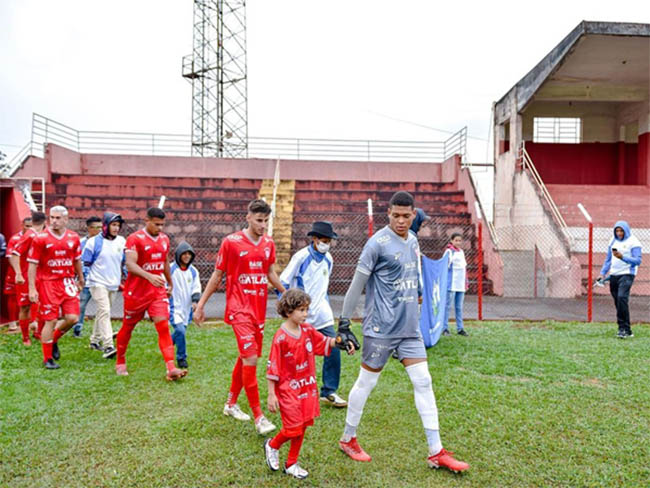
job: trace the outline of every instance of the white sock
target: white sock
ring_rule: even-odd
[[[371,392],[377,384],[380,372],[372,372],[360,367],[360,372],[357,379],[350,392],[348,400],[348,405],[346,417],[346,425],[342,439],[344,442],[348,442],[355,436],[357,426],[359,425],[365,404]]]
[[[431,377],[429,372],[427,362],[424,361],[405,368],[414,387],[414,396],[416,407],[421,418],[424,429],[426,434],[430,452],[435,455],[442,447],[439,434],[439,427],[437,407],[433,390]]]

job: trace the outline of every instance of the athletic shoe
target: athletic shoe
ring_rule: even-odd
[[[303,479],[307,478],[308,474],[308,472],[299,466],[298,463],[294,463],[294,464],[287,468],[286,466],[284,469],[284,473],[285,473],[292,476],[297,479]]]
[[[451,333],[447,330],[443,330],[442,335],[445,336],[449,336],[450,334]]]
[[[625,333],[627,339],[628,338],[633,338],[634,336],[633,332],[630,330]]]
[[[453,452],[448,451],[443,448],[439,453],[428,457],[427,460],[429,467],[438,469],[439,468],[446,468],[454,472],[458,473],[469,469],[469,464],[456,460],[453,456]]]
[[[103,351],[102,350],[101,346],[97,343],[95,343],[91,342],[89,346],[90,348],[91,349],[99,351]]]
[[[345,400],[335,393],[325,396],[321,396],[320,399],[321,402],[328,404],[336,408],[344,408],[349,404]]]
[[[23,340],[23,345],[27,347],[31,346],[32,344],[30,339],[29,338],[25,340]]]
[[[458,335],[465,336],[469,336],[469,334],[463,329],[461,329],[461,330],[457,332]]]
[[[272,471],[279,471],[279,450],[272,448],[270,444],[271,439],[266,439],[264,444],[265,454],[266,463]]]
[[[60,351],[58,346],[58,342],[53,342],[52,345],[52,358],[55,360],[59,360],[61,356]]]
[[[110,359],[116,356],[117,352],[116,348],[113,346],[107,346],[103,351],[103,358],[106,359]]]
[[[8,334],[17,334],[20,332],[20,328],[18,324],[15,322],[13,322],[9,324],[8,329]]]
[[[622,339],[628,338],[627,337],[627,335],[625,331],[621,330],[619,330],[617,334],[617,338]]]
[[[82,332],[81,330],[73,329],[73,337],[76,338],[81,338],[82,336]]]
[[[116,364],[115,368],[117,376],[128,376],[129,373],[128,373],[127,369],[126,364]]]
[[[61,367],[51,358],[47,359],[49,360],[43,362],[45,369],[51,369],[49,370],[58,369]]]
[[[188,367],[188,363],[186,359],[180,359],[176,361],[179,368],[187,369]]]
[[[243,412],[237,404],[231,405],[227,404],[224,405],[223,414],[226,416],[230,416],[237,420],[244,421],[248,421],[251,419],[249,415]]]
[[[260,418],[255,421],[255,428],[259,435],[265,435],[271,432],[276,429],[276,426],[269,421],[263,414]]]
[[[175,381],[182,378],[187,375],[187,370],[185,370],[177,368],[173,368],[173,369],[167,372],[166,377],[167,381]]]
[[[360,447],[355,436],[347,442],[340,440],[339,445],[340,449],[351,458],[356,461],[365,462],[371,462],[371,457]]]

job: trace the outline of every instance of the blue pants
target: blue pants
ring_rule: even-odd
[[[74,328],[74,332],[81,333],[84,321],[86,307],[91,298],[91,294],[88,287],[84,287],[80,294],[80,311],[79,318],[77,324],[75,324]]]
[[[455,316],[457,331],[463,330],[463,310],[464,292],[457,292],[449,290],[447,296],[447,304],[445,312],[445,318],[444,323],[443,330],[448,330],[448,323],[450,312],[451,307],[453,301],[455,308]]]
[[[172,327],[174,328],[174,332],[172,334],[172,339],[176,347],[176,356],[177,360],[183,360],[187,359],[186,344],[186,336],[187,324],[176,324],[171,322]]]
[[[320,392],[320,396],[323,397],[327,396],[337,391],[339,385],[341,366],[340,350],[336,348],[333,348],[329,356],[324,357],[322,373],[322,386]],[[333,326],[329,326],[318,330],[327,337],[335,337],[336,333]]]

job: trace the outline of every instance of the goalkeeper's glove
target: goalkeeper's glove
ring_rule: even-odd
[[[338,324],[338,332],[335,340],[335,344],[337,348],[344,350],[351,354],[360,349],[360,345],[357,339],[350,329],[350,320],[346,318],[340,318]]]

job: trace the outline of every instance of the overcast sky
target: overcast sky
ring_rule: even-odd
[[[448,135],[435,129],[454,132],[466,125],[474,138],[469,159],[479,162],[486,160],[485,141],[488,135],[491,103],[498,99],[582,20],[650,22],[649,0],[616,2],[595,0],[459,2],[360,0],[250,0],[247,5],[249,136],[310,137],[409,140],[444,140]],[[192,2],[188,0],[0,0],[0,150],[10,155],[29,140],[32,111],[82,130],[96,130],[191,133],[191,85],[181,77],[181,58],[192,51]]]

